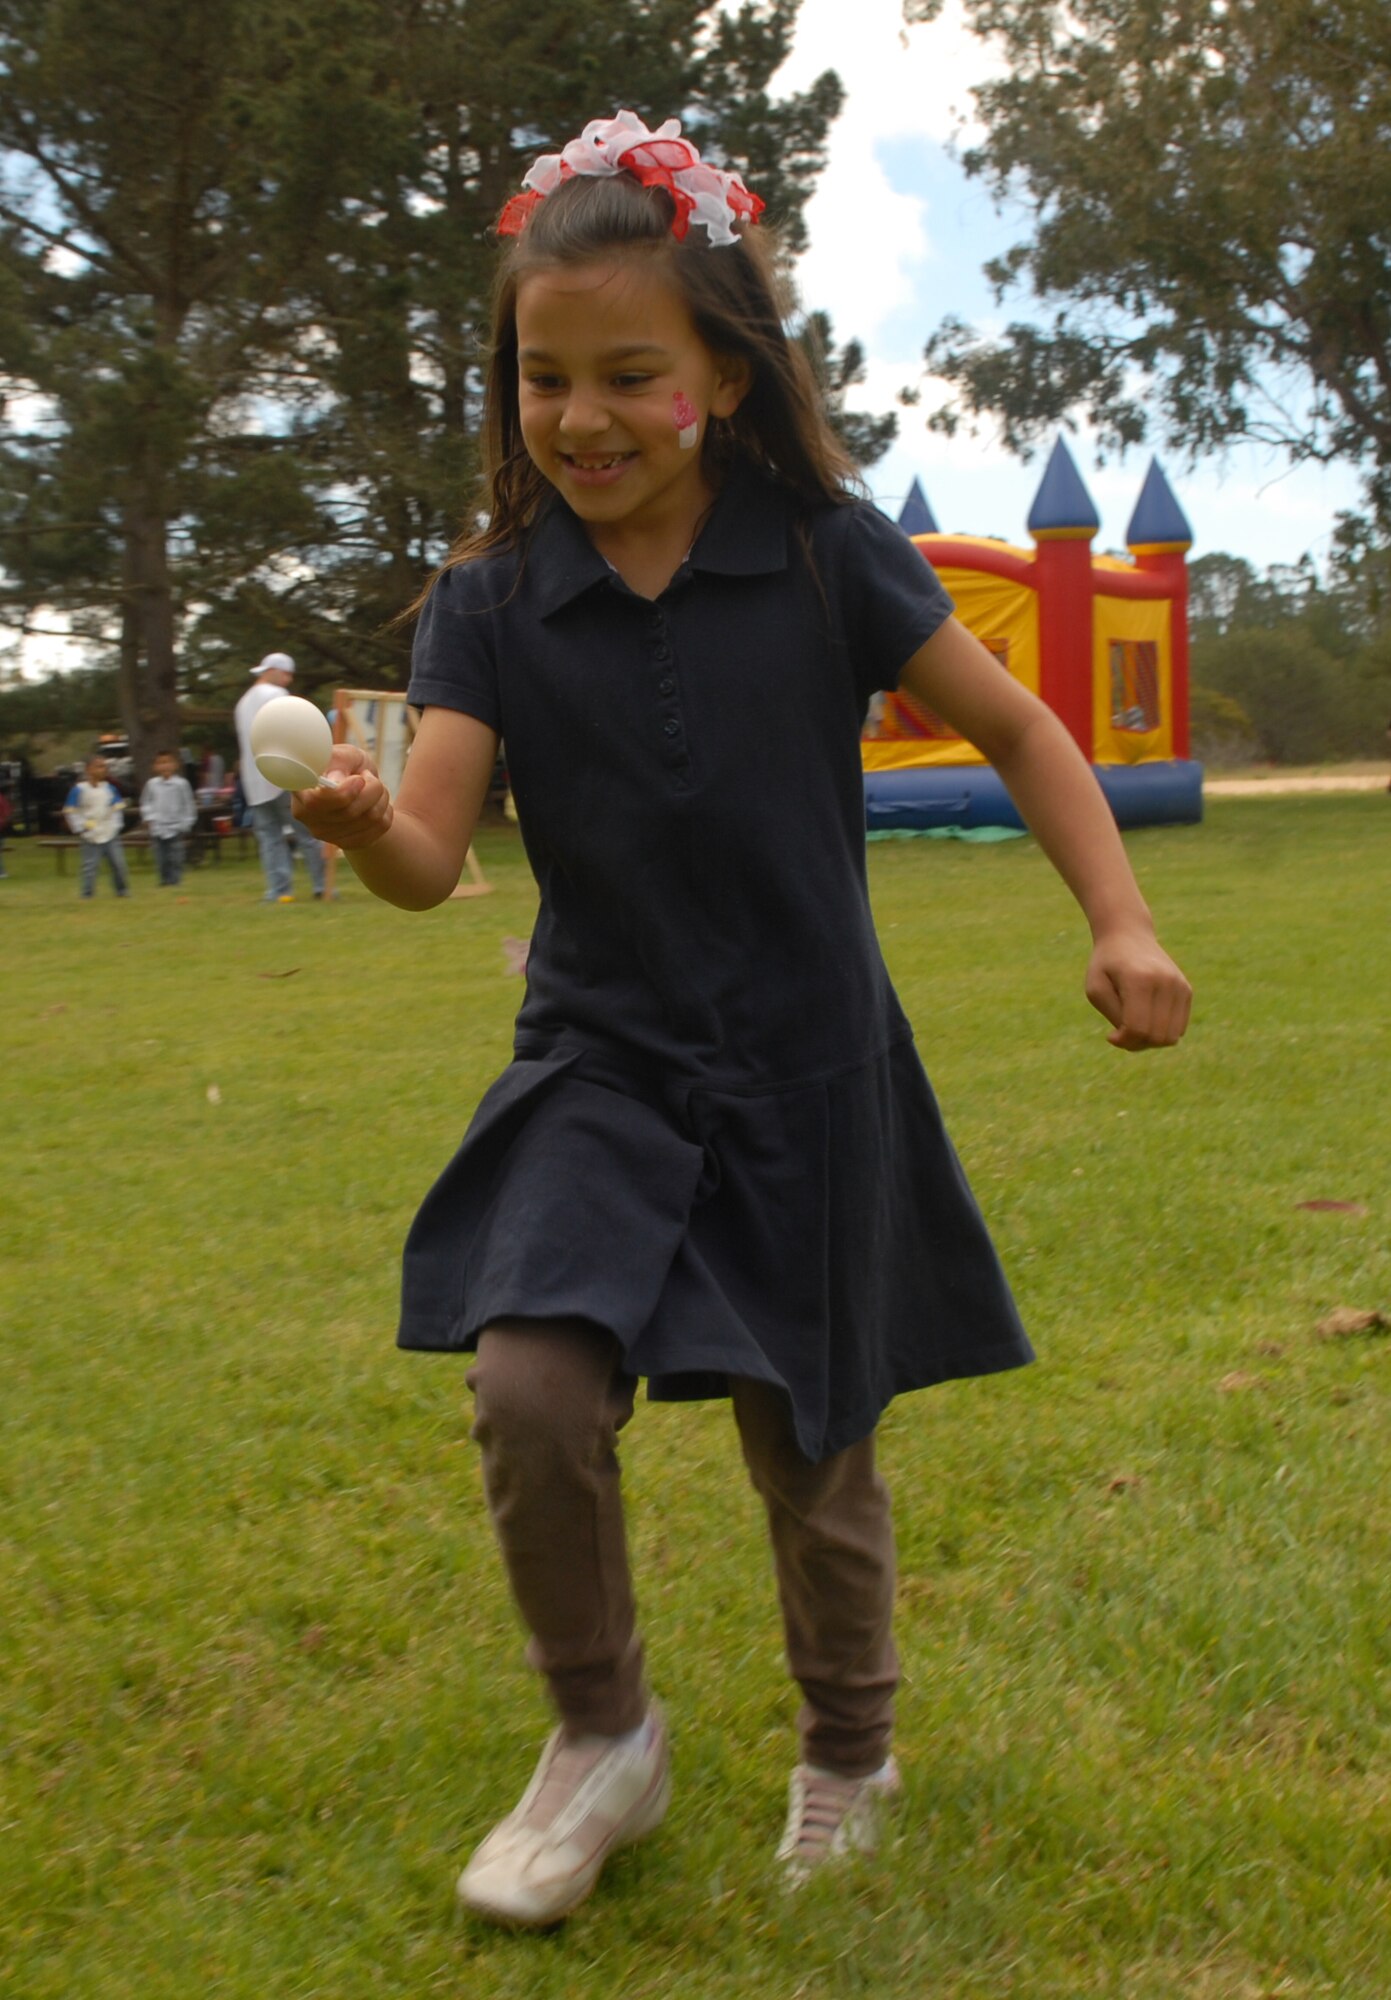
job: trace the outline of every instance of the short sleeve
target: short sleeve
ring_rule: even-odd
[[[501,735],[502,725],[498,670],[498,610],[509,594],[507,582],[499,577],[499,564],[485,559],[477,563],[457,565],[444,571],[436,580],[422,610],[414,638],[407,700],[417,708],[444,707],[470,714]]]
[[[866,705],[873,693],[896,688],[902,668],[953,612],[953,602],[932,567],[906,534],[873,506],[863,502],[848,509],[841,569],[842,613],[859,696]]]

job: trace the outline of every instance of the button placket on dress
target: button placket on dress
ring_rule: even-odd
[[[662,760],[676,785],[683,789],[690,772],[690,757],[670,629],[665,611],[659,603],[652,607],[647,620],[649,644],[648,655],[653,671],[653,685],[657,709]]]

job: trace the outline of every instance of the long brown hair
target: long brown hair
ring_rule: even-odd
[[[843,502],[862,487],[855,467],[829,425],[809,364],[784,328],[785,289],[775,270],[776,246],[765,229],[745,229],[736,245],[712,246],[699,224],[679,243],[671,233],[673,206],[666,193],[623,174],[607,177],[575,176],[533,210],[522,234],[508,243],[496,278],[486,372],[482,509],[489,515],[485,527],[467,526],[449,551],[443,570],[523,541],[552,487],[525,451],[519,412],[516,310],[519,284],[534,273],[616,256],[661,257],[702,341],[715,356],[744,358],[750,366],[751,384],[733,417],[710,424],[702,446],[712,485],[719,486],[731,462],[741,457],[768,472],[803,508]]]

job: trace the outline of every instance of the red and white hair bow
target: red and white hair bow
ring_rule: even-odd
[[[524,192],[509,199],[496,225],[500,236],[520,235],[535,207],[565,181],[579,174],[606,177],[628,172],[643,185],[664,187],[674,202],[672,233],[679,241],[685,238],[693,221],[705,226],[710,246],[736,244],[735,222],[756,223],[765,205],[735,174],[703,163],[696,147],[681,136],[680,122],[670,118],[652,133],[632,111],[622,110],[614,118],[592,121],[558,154],[541,155],[522,180]]]

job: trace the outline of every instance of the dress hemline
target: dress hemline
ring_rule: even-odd
[[[1038,1358],[1031,1346],[1004,1341],[957,1358],[945,1357],[941,1370],[890,1386],[880,1399],[864,1405],[829,1426],[815,1453],[809,1452],[790,1387],[771,1367],[764,1372],[730,1371],[726,1362],[713,1355],[706,1361],[693,1351],[690,1367],[677,1374],[648,1375],[640,1371],[624,1371],[647,1385],[646,1400],[652,1403],[684,1403],[728,1400],[732,1378],[764,1381],[787,1396],[799,1445],[808,1459],[820,1459],[852,1446],[874,1433],[890,1405],[902,1397],[952,1383],[1009,1372],[1033,1365]],[[502,1321],[534,1319],[536,1314],[502,1307],[487,1314],[481,1324],[428,1340],[399,1329],[396,1344],[400,1352],[446,1355],[474,1354],[483,1330]],[[554,1316],[579,1321],[611,1334],[613,1330],[582,1313]]]

